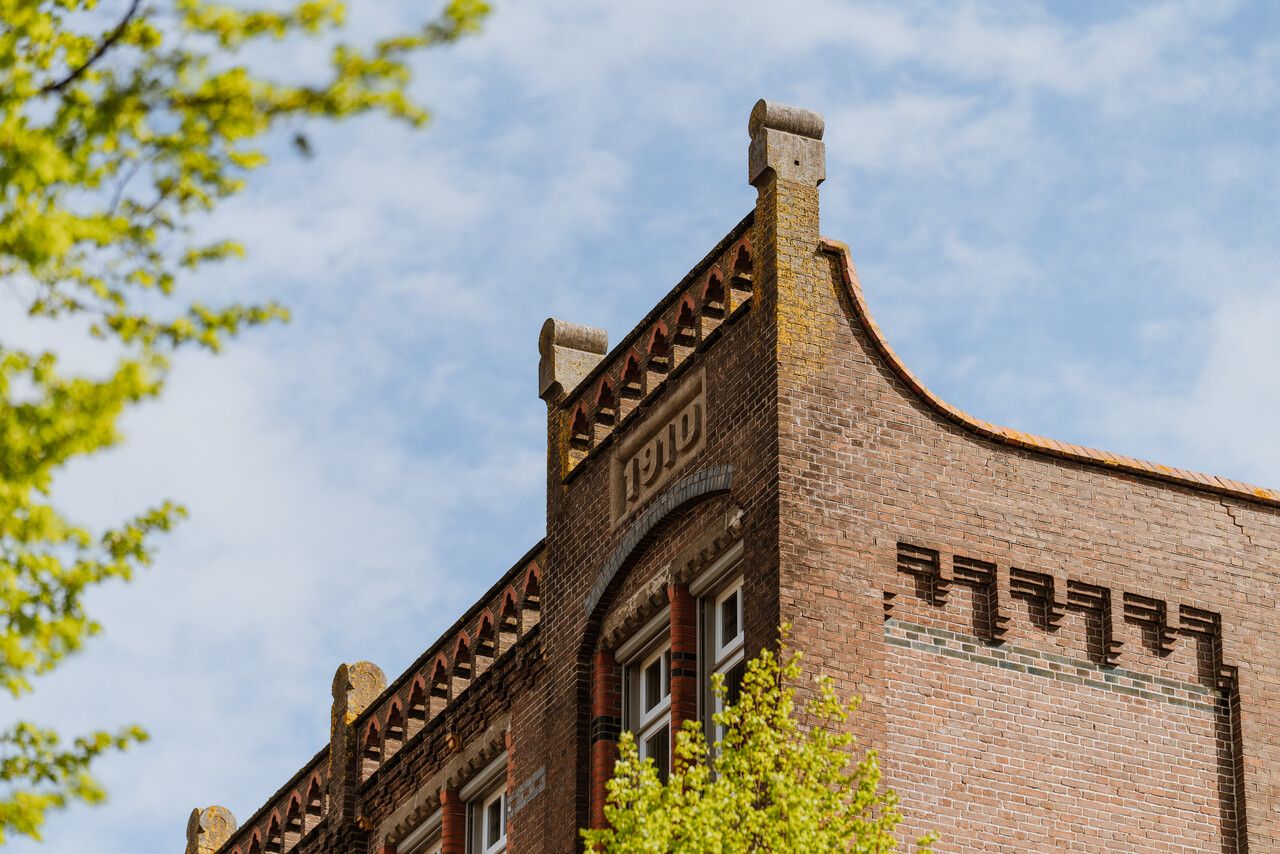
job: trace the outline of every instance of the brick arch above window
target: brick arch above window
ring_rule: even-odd
[[[584,603],[588,617],[593,616],[601,604],[607,591],[622,567],[635,550],[643,544],[655,527],[684,508],[729,491],[732,484],[733,466],[725,465],[697,471],[674,483],[634,519],[614,551],[596,576],[596,580]]]

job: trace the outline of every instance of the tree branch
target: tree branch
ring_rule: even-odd
[[[151,157],[148,156],[144,157],[140,157],[132,163],[128,171],[119,182],[115,189],[108,209],[108,213],[113,215],[118,207],[122,199],[124,191],[127,185],[140,170],[145,163]]]
[[[131,0],[130,5],[124,16],[114,29],[108,34],[89,57],[60,80],[46,85],[40,90],[39,95],[43,95],[60,92],[77,79],[95,63],[117,42],[136,13],[140,5],[141,0]]]

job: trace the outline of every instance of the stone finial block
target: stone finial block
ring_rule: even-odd
[[[778,179],[818,186],[825,178],[825,146],[822,140],[825,122],[821,114],[796,107],[762,100],[756,103],[751,113],[748,128],[751,139],[749,151],[749,183],[757,185],[771,174]]]
[[[539,337],[539,396],[549,403],[557,401],[565,393],[576,387],[596,366],[608,350],[608,335],[604,330],[549,317],[543,325]]]
[[[359,661],[352,664],[342,664],[338,668],[333,681],[332,692],[333,698],[332,725],[335,733],[339,725],[349,725],[385,690],[387,683],[386,676],[378,666],[368,661]]]
[[[225,807],[214,805],[201,809],[197,808],[192,811],[187,825],[185,854],[212,854],[228,841],[237,828],[237,823],[233,814]]]
[[[824,117],[819,113],[801,108],[761,99],[754,105],[749,118],[749,134],[753,136],[762,128],[768,128],[818,140],[823,138],[825,126]]]

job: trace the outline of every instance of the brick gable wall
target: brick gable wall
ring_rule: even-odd
[[[675,512],[651,532],[651,536],[631,553],[597,608],[589,613],[586,606],[593,586],[628,531],[628,524],[614,528],[609,512],[607,459],[602,455],[582,461],[567,485],[553,469],[549,490],[548,563],[556,568],[548,577],[543,627],[548,666],[549,703],[542,743],[576,747],[552,752],[548,768],[548,788],[559,795],[546,804],[546,852],[576,851],[577,829],[589,820],[590,671],[601,625],[610,614],[668,568],[673,559],[701,540],[709,525],[726,514],[730,503],[742,507],[749,564],[762,569],[774,564],[771,492],[774,460],[769,356],[752,309],[725,324],[715,345],[698,358],[706,373],[706,441],[703,450],[687,463],[681,474],[733,465],[731,495],[714,497]],[[777,609],[764,606],[754,611],[748,621],[748,641],[758,647],[772,639]],[[777,602],[768,572],[756,572],[751,576],[747,597],[758,603]],[[661,405],[660,392],[649,407]]]
[[[807,673],[833,675],[842,693],[864,698],[855,726],[863,745],[881,749],[887,784],[899,790],[907,817],[903,840],[933,828],[943,833],[940,851],[1266,852],[1280,850],[1280,672],[1274,653],[1280,544],[1280,494],[1033,437],[978,421],[937,399],[898,361],[871,320],[846,248],[820,236],[818,184],[824,176],[821,116],[762,103],[751,116],[750,176],[758,191],[757,206],[611,351],[601,331],[550,320],[540,340],[539,390],[549,407],[546,541],[523,558],[414,666],[378,694],[335,702],[335,741],[218,849],[230,853],[386,854],[505,750],[511,852],[579,851],[578,827],[600,822],[603,785],[622,718],[617,645],[671,603],[678,667],[672,722],[696,709],[694,603],[685,585],[731,544],[741,544],[747,655],[776,642],[779,623],[788,622]],[[300,835],[286,833],[296,809],[323,788],[327,798]]]
[[[902,380],[859,315],[852,271],[837,248],[815,246],[823,272],[804,293],[805,357],[780,387],[783,618],[792,622],[809,671],[834,674],[845,691],[865,697],[860,724],[868,741],[884,750],[888,784],[899,789],[908,810],[906,837],[933,827],[945,833],[944,851],[1100,850],[1115,851],[1280,851],[1276,821],[1278,669],[1266,650],[1276,630],[1276,562],[1280,517],[1270,506],[994,443],[946,419]]]

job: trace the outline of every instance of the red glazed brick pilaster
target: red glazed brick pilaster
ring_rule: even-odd
[[[697,630],[696,603],[685,584],[673,584],[668,586],[671,624],[671,726],[673,751],[675,743],[675,736],[685,721],[697,719],[698,674],[697,665]]]
[[[443,789],[440,794],[442,854],[466,854],[466,806],[455,789]]]
[[[598,650],[593,659],[591,745],[591,828],[605,827],[604,808],[606,797],[606,783],[611,778],[617,758],[617,741],[621,728],[621,680],[619,668],[611,650]]]

